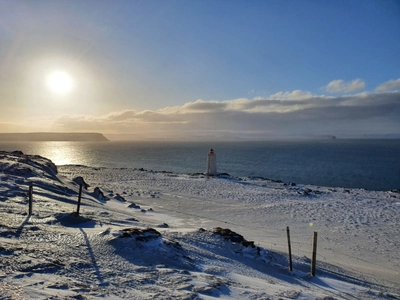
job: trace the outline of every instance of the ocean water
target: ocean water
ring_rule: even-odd
[[[216,151],[218,171],[239,177],[248,177],[253,176],[298,183],[335,187],[362,188],[372,190],[387,190],[400,188],[400,140],[338,140],[277,141],[255,142],[0,142],[0,150],[10,151],[20,150],[27,154],[35,154],[50,158],[56,165],[77,164],[97,167],[140,168],[159,171],[170,171],[176,173],[198,173],[205,172],[207,153],[211,147]]]

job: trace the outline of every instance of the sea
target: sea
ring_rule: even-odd
[[[392,139],[381,140],[375,139],[326,139],[324,140],[306,140],[247,142],[174,142],[160,141],[144,142],[124,141],[96,142],[42,142],[0,142],[0,150],[7,151],[19,150],[27,154],[35,154],[49,158],[57,165],[83,165],[95,167],[130,168],[142,169],[157,171],[166,171],[180,174],[203,173],[206,169],[207,154],[211,148],[216,152],[218,173],[226,173],[234,177],[253,177],[277,180],[281,180],[285,183],[310,184],[320,186],[352,188],[360,188],[370,190],[385,190],[400,189],[400,140]]]

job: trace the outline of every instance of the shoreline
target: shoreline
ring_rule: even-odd
[[[56,165],[75,164],[102,167],[121,167],[142,168],[150,170],[168,171],[181,174],[206,172],[206,156],[210,148],[216,149],[217,159],[217,171],[236,177],[260,177],[280,180],[287,183],[291,182],[321,186],[355,188],[363,188],[369,190],[385,190],[400,189],[397,165],[400,163],[400,141],[380,141],[344,142],[340,140],[333,142],[305,142],[300,144],[296,142],[247,143],[177,143],[120,143],[116,142],[100,143],[56,142],[38,142],[0,143],[0,148],[10,151],[18,149],[26,153],[35,153],[51,158]]]
[[[178,176],[182,175],[187,176],[210,178],[229,179],[240,181],[264,181],[282,184],[283,187],[308,186],[313,186],[316,188],[329,188],[333,189],[354,190],[360,190],[382,192],[387,192],[400,193],[400,188],[380,190],[374,189],[368,189],[360,187],[349,187],[337,186],[317,185],[310,183],[298,183],[290,181],[284,182],[284,180],[267,178],[262,176],[237,176],[231,175],[227,173],[218,173],[216,176],[208,175],[204,172],[204,173],[199,172],[195,173],[176,173],[171,171],[163,170],[150,170],[140,167],[119,167],[97,166],[91,166],[76,164],[65,164],[63,165],[57,165],[57,167],[71,167],[94,168],[124,170],[140,171],[145,172],[154,173],[169,174]]]

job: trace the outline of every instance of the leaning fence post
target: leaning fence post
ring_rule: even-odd
[[[287,231],[287,237],[288,243],[289,259],[289,270],[291,271],[293,270],[292,265],[292,255],[291,250],[290,233],[289,227],[288,225],[286,229]]]
[[[32,196],[33,192],[33,187],[32,182],[31,184],[30,182],[28,195],[29,199],[29,215],[32,215],[32,210],[33,194]]]
[[[317,232],[314,232],[313,236],[312,247],[312,252],[311,269],[311,276],[315,276],[316,266],[316,260],[317,242]]]
[[[77,212],[77,215],[79,215],[81,200],[82,188],[82,184],[81,182],[79,189],[79,194],[78,199],[77,210],[76,214]]]

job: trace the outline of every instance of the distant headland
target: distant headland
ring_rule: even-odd
[[[81,141],[86,142],[90,141],[103,142],[109,141],[103,134],[99,133],[70,133],[48,132],[34,132],[30,133],[0,133],[0,141]]]

